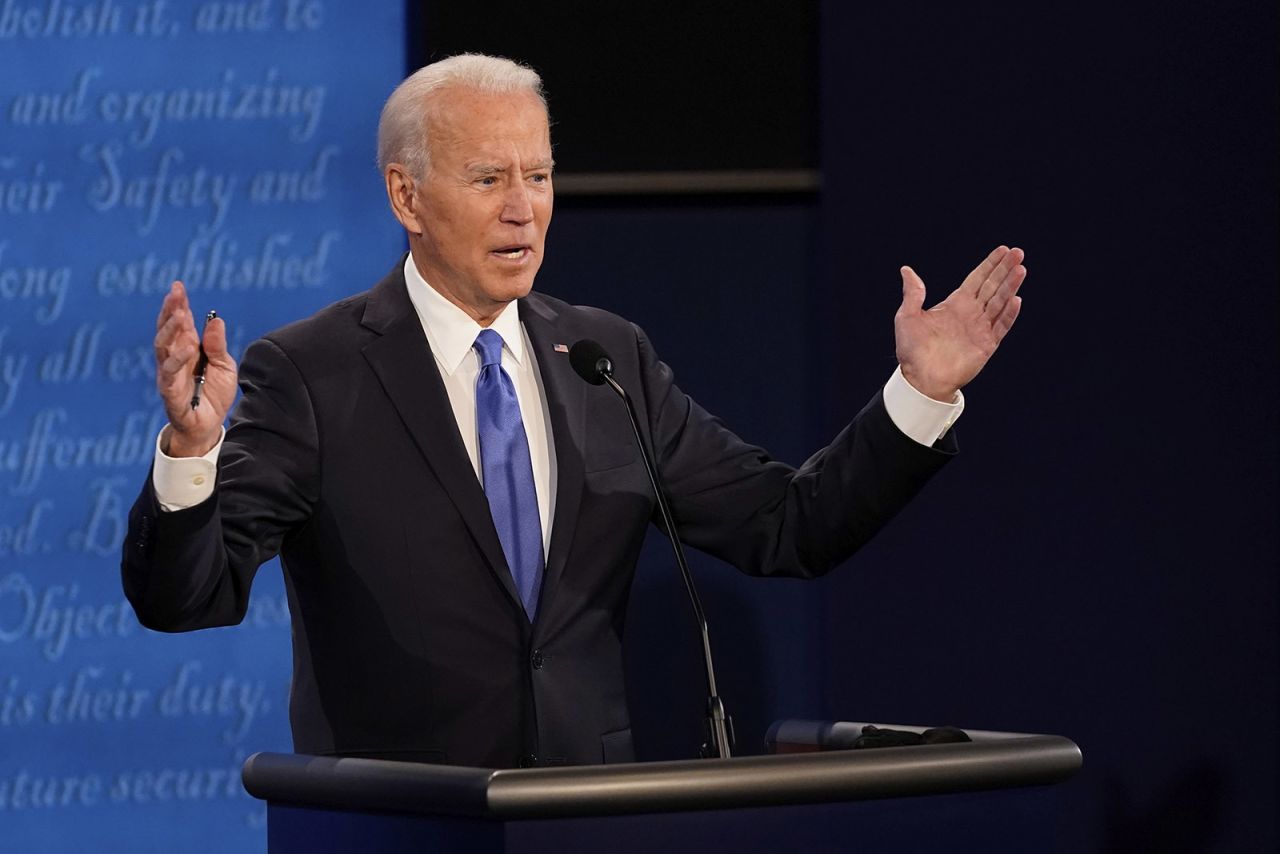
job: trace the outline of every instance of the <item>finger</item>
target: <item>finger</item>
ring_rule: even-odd
[[[157,334],[155,342],[155,356],[157,364],[157,380],[168,379],[168,375],[176,373],[192,363],[198,350],[198,343],[189,312],[181,311],[173,314]]]
[[[182,328],[181,322],[182,318],[182,312],[175,312],[166,317],[163,324],[158,329],[154,341],[154,346],[157,360],[163,359],[169,349],[173,346],[177,337],[180,333]]]
[[[1021,265],[1014,267],[999,288],[988,301],[984,308],[985,315],[993,320],[999,317],[1003,312],[1026,278],[1026,268]]]
[[[1010,274],[1015,267],[1021,264],[1024,257],[1023,251],[1018,248],[1009,249],[988,276],[981,284],[977,296],[978,301],[985,305],[992,297]]]
[[[963,281],[958,291],[964,294],[976,297],[982,284],[1009,251],[1008,247],[1002,245],[995,248]]]
[[[904,266],[899,270],[902,277],[903,300],[899,311],[908,314],[919,313],[922,309],[926,296],[925,284],[910,266]]]
[[[183,310],[189,310],[189,302],[183,284],[179,281],[174,281],[171,286],[162,303],[161,310],[157,318],[157,332],[161,328],[167,319],[175,312]]]
[[[198,348],[192,344],[184,342],[169,349],[157,366],[160,374],[167,378],[191,373],[198,353]]]
[[[194,338],[194,328],[190,320],[190,313],[184,310],[178,310],[168,315],[163,324],[158,330],[154,340],[157,360],[164,358],[169,350],[178,345],[184,337],[189,338]]]
[[[1021,249],[1013,248],[1007,252],[980,285],[976,297],[980,303],[984,305],[989,302],[1011,273],[1013,269],[1021,263],[1023,256]]]
[[[1021,296],[1014,296],[1008,302],[1005,308],[993,324],[993,328],[997,343],[1003,340],[1014,324],[1020,312],[1022,301]]]

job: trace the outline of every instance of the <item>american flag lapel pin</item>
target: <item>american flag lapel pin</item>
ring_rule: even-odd
[[[553,347],[553,351],[560,353],[568,353],[569,349],[567,345],[562,343],[556,343]]]

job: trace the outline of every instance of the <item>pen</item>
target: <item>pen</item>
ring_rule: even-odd
[[[201,341],[199,356],[194,372],[194,379],[195,383],[191,403],[191,409],[195,410],[199,405],[203,386],[205,382],[205,375],[208,364],[208,358]],[[206,316],[205,325],[206,329],[209,322],[217,317],[217,312],[210,310]]]

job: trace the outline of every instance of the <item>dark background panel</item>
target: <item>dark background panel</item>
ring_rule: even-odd
[[[483,52],[514,58],[538,70],[545,82],[554,128],[557,169],[563,173],[686,170],[794,169],[815,167],[817,155],[816,91],[812,84],[817,62],[817,0],[772,0],[751,3],[656,0],[643,3],[492,1],[480,15],[472,4],[425,0],[410,4],[409,53],[413,68],[461,52]]]
[[[836,715],[1067,733],[1085,749],[1085,771],[1062,790],[1078,818],[1062,838],[1061,850],[1266,851],[1275,845],[1277,616],[1275,12],[1260,4],[1135,4],[1041,9],[1013,3],[984,4],[982,11],[915,4],[853,8],[824,5],[824,260],[820,301],[829,302],[828,341],[846,332],[875,338],[899,297],[889,289],[849,287],[862,275],[889,282],[902,262],[914,264],[939,299],[989,245],[1002,240],[1028,249],[1025,315],[990,367],[968,390],[959,460],[860,560],[894,569],[895,584],[871,587],[856,570],[831,578],[832,599],[860,604],[829,608],[833,646],[878,649],[852,666],[833,658],[828,693]],[[830,359],[852,376],[869,378],[881,369],[837,347]]]

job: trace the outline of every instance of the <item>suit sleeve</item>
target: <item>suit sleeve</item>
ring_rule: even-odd
[[[246,612],[252,580],[259,566],[276,555],[289,532],[307,523],[319,492],[319,439],[311,398],[302,377],[283,349],[265,338],[249,346],[240,366],[241,399],[237,406],[218,461],[217,486],[212,497],[188,509],[162,513],[149,476],[131,511],[122,557],[123,588],[142,625],[161,631],[182,631],[239,623]]]
[[[929,448],[914,441],[893,425],[879,392],[830,444],[797,468],[770,459],[766,452],[745,442],[678,389],[668,366],[657,358],[642,331],[636,331],[650,436],[681,536],[688,543],[754,575],[813,577],[833,569],[874,536],[956,452],[955,440],[949,433]]]

